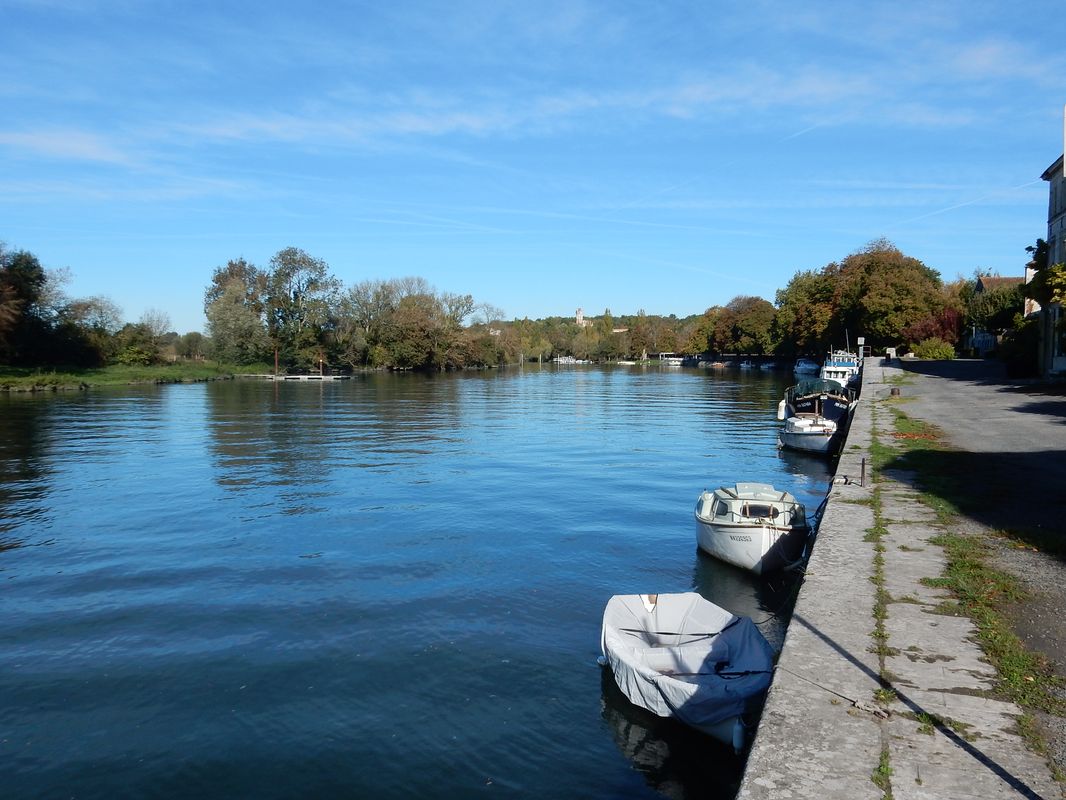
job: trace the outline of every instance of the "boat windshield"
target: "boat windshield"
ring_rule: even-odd
[[[743,504],[741,511],[741,516],[749,518],[776,518],[780,513],[779,509],[767,504]]]
[[[815,394],[843,394],[839,384],[833,381],[829,381],[822,379],[810,379],[798,382],[794,388],[794,394],[797,396],[805,396]]]

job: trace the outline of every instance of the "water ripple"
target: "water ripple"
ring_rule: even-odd
[[[764,632],[779,647],[784,631],[772,617],[788,587],[756,580],[696,553],[691,509],[701,489],[741,480],[767,480],[815,504],[828,483],[826,464],[777,452],[775,409],[785,384],[773,376],[732,377],[686,370],[548,367],[461,375],[371,375],[336,384],[225,382],[0,401],[0,571],[7,613],[0,617],[0,723],[6,792],[13,796],[148,797],[308,796],[453,797],[489,790],[546,797],[728,796],[739,765],[698,734],[642,716],[612,695],[595,663],[602,606],[615,592],[698,590],[722,604],[763,620]]]

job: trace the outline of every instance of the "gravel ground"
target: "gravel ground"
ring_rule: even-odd
[[[1028,531],[1066,540],[1066,386],[1009,382],[998,363],[979,361],[902,363],[903,367],[915,377],[913,383],[901,387],[905,414],[938,426],[955,451],[942,454],[942,468],[957,476],[965,475],[974,492],[961,505],[964,516],[957,521],[963,532]],[[1009,540],[993,537],[998,544],[996,559],[998,567],[1018,577],[1031,594],[1026,601],[1006,610],[1017,634],[1033,650],[1048,656],[1060,676],[1066,678],[1066,564],[1057,556],[1012,544]],[[1062,771],[1066,772],[1066,719],[1041,715],[1051,754]]]

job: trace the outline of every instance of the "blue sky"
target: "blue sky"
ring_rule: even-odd
[[[325,261],[344,283],[419,274],[442,291],[469,293],[512,317],[637,312],[688,315],[743,294],[772,298],[797,270],[818,269],[884,236],[949,279],[983,268],[1020,276],[1027,246],[1046,233],[1047,185],[1038,176],[1062,153],[1066,55],[1053,41],[1062,1],[1040,2],[645,2],[566,0],[318,3],[0,0],[0,241],[35,253],[47,267],[71,269],[70,295],[109,295],[133,322],[148,308],[167,312],[178,332],[203,329],[202,294],[214,268],[239,255],[263,267],[278,250],[294,245]]]

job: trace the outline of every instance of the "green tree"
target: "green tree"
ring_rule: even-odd
[[[119,364],[143,366],[161,363],[157,337],[149,327],[142,323],[127,323],[115,334],[115,353],[114,360]]]
[[[773,337],[775,310],[772,304],[762,298],[749,296],[739,296],[732,299],[717,317],[713,343],[717,352],[731,352],[760,354],[772,352],[774,342]]]
[[[339,351],[338,356],[341,360],[353,366],[370,364],[373,348],[381,343],[385,329],[389,325],[401,294],[400,286],[397,281],[370,280],[359,283],[349,289],[341,298],[338,310],[335,339]]]
[[[278,252],[270,261],[270,270],[266,283],[266,297],[265,306],[268,332],[282,362],[287,367],[309,368],[314,365],[325,351],[341,284],[330,274],[327,263],[295,247],[289,247]]]
[[[775,337],[781,343],[780,354],[790,357],[805,354],[824,352],[831,347],[830,325],[834,315],[834,287],[831,275],[824,272],[805,271],[796,273],[785,288],[778,291],[776,297],[777,312]]]
[[[639,309],[630,326],[630,343],[632,354],[642,359],[647,358],[647,354],[651,346],[652,337],[651,328],[645,309]]]
[[[967,309],[966,324],[1000,335],[1014,324],[1015,316],[1023,312],[1024,299],[1020,285],[990,289],[972,294]]]
[[[65,349],[71,354],[70,363],[98,366],[113,360],[117,353],[115,335],[123,326],[122,310],[109,298],[101,296],[69,300],[59,312],[61,334],[66,342]]]
[[[269,358],[273,346],[262,320],[248,297],[247,287],[240,278],[232,278],[221,294],[213,300],[207,309],[207,330],[211,343],[210,352],[217,361],[238,365],[252,364]]]
[[[722,306],[715,306],[707,309],[697,320],[685,345],[685,352],[697,354],[707,352],[710,353],[719,352],[718,345],[715,334],[719,322],[725,310]]]
[[[383,329],[380,341],[375,343],[380,346],[377,357],[381,365],[401,369],[423,369],[435,366],[435,359],[438,355],[440,308],[431,294],[409,294],[400,299],[387,324]]]
[[[1025,296],[1035,300],[1044,308],[1053,303],[1066,304],[1066,263],[1050,264],[1050,254],[1048,243],[1042,239],[1038,239],[1035,245],[1025,248],[1032,256],[1026,267],[1033,272],[1032,280],[1024,286],[1023,292]]]
[[[0,361],[15,364],[31,364],[37,362],[47,350],[50,337],[50,322],[40,301],[44,295],[47,282],[46,272],[36,257],[27,251],[8,251],[0,244]]]
[[[221,298],[227,289],[235,280],[243,289],[245,303],[258,314],[263,313],[263,300],[267,292],[268,275],[243,258],[229,260],[226,265],[218,267],[214,270],[210,283],[205,290],[204,299],[204,311],[206,315],[211,305]]]
[[[944,305],[939,274],[916,259],[905,255],[889,241],[880,239],[870,243],[862,250],[849,256],[840,264],[827,265],[824,272],[833,278],[835,289],[834,297],[835,313],[830,329],[833,342],[841,344],[860,335],[865,336],[867,344],[876,347],[899,345],[904,341],[904,329],[926,317],[939,313]]]
[[[176,353],[179,357],[187,359],[200,360],[204,358],[208,349],[209,341],[205,338],[203,334],[197,331],[191,331],[179,337],[175,344],[175,349]]]

